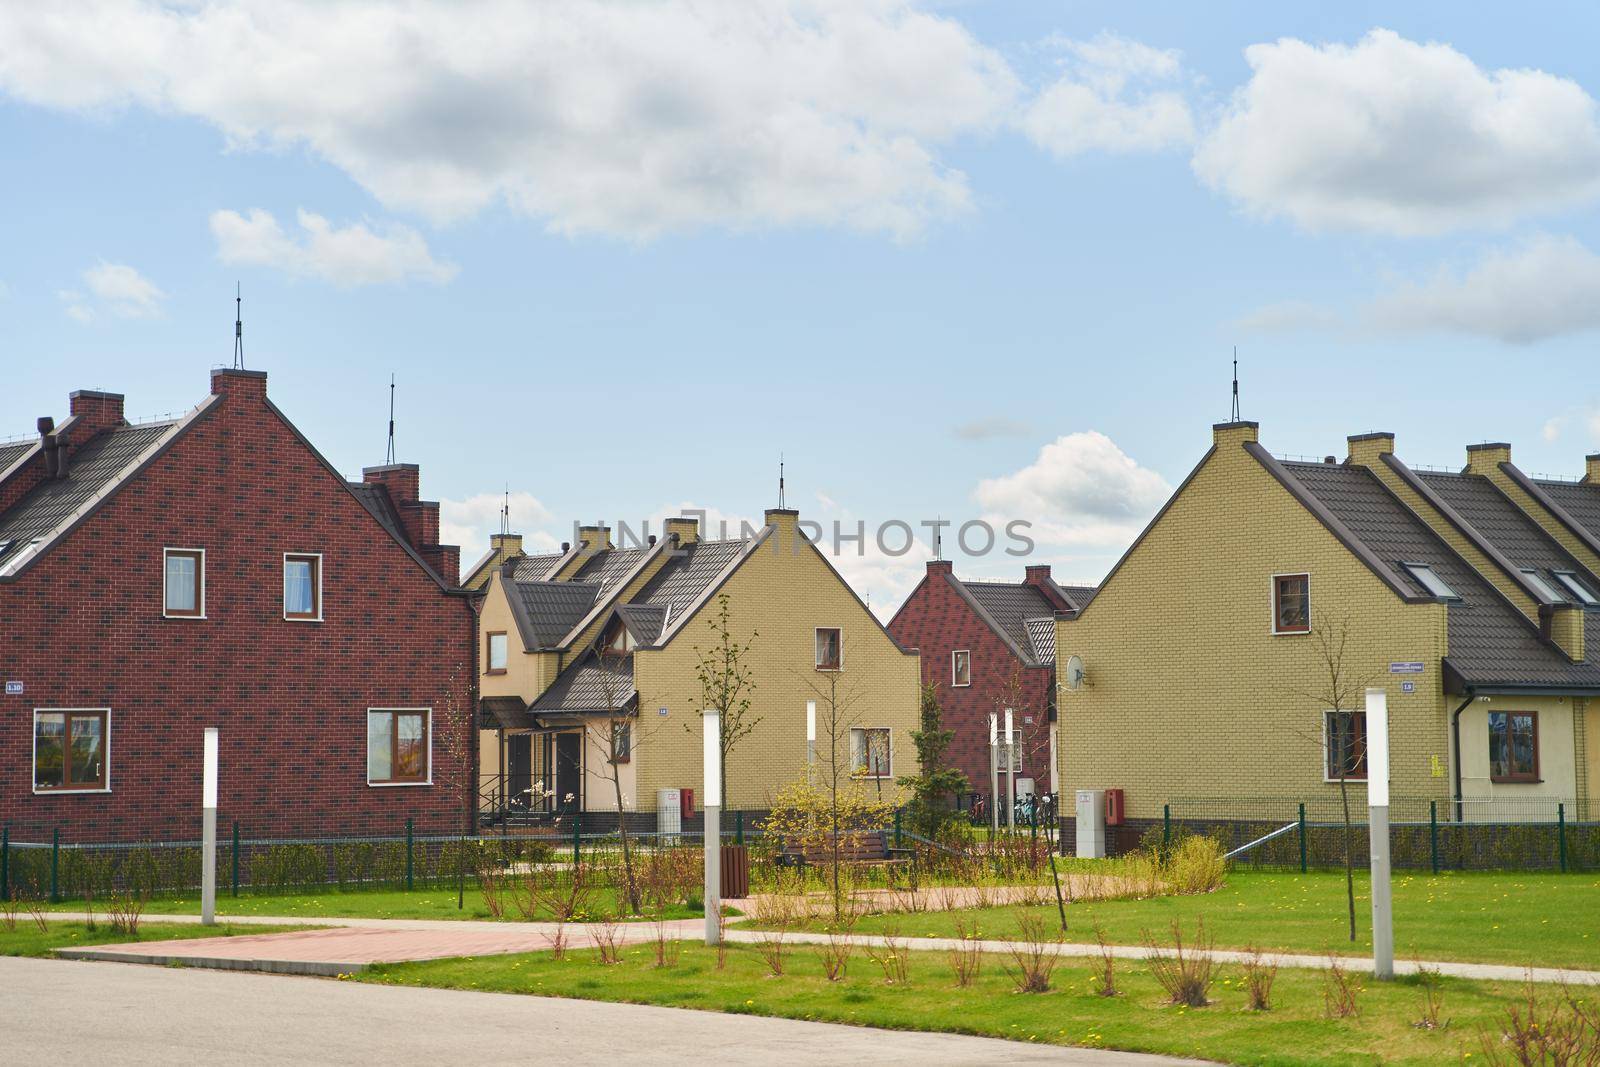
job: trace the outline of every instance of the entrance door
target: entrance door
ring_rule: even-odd
[[[512,810],[525,811],[534,806],[530,792],[532,784],[532,735],[527,733],[508,735],[507,740],[507,775],[508,805]]]
[[[581,775],[582,771],[581,734],[568,732],[555,735],[556,758],[555,762],[556,810],[564,815],[580,811],[582,799]]]

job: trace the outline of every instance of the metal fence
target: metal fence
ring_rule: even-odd
[[[1402,870],[1521,870],[1600,871],[1600,804],[1568,800],[1506,797],[1454,799],[1394,797],[1390,805],[1392,867]],[[1139,842],[1146,846],[1169,842],[1186,833],[1218,837],[1240,866],[1306,870],[1343,866],[1347,838],[1343,805],[1337,796],[1310,798],[1177,798],[1165,804],[1161,820],[1136,826]],[[1370,855],[1365,794],[1354,794],[1350,801],[1348,843],[1356,865],[1365,866]]]

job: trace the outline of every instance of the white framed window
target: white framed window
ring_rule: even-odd
[[[1309,585],[1309,573],[1279,574],[1272,576],[1272,633],[1277,634],[1302,634],[1310,632],[1311,624]]]
[[[952,654],[951,683],[952,687],[965,687],[971,685],[971,655],[970,650],[954,650]]]
[[[104,793],[110,791],[110,708],[38,708],[33,713],[33,792],[37,794],[58,793]]]
[[[486,661],[486,669],[488,673],[504,673],[507,669],[508,648],[507,641],[507,633],[502,631],[488,633],[487,638]]]
[[[163,548],[163,616],[167,618],[205,618],[205,549]]]
[[[369,708],[367,712],[367,783],[371,786],[431,785],[431,708]]]
[[[284,599],[284,619],[292,621],[322,621],[322,555],[317,553],[285,553],[283,559]]]
[[[878,779],[892,778],[892,736],[889,728],[875,727],[850,729],[851,763],[852,773],[857,776]]]
[[[842,630],[837,627],[819,627],[815,630],[816,670],[835,671],[842,670]]]
[[[1577,576],[1574,572],[1566,571],[1554,571],[1554,575],[1571,593],[1576,600],[1586,606],[1600,606],[1600,599]]]

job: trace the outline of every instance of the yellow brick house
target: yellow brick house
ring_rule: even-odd
[[[508,554],[486,573],[480,617],[480,815],[485,822],[537,822],[577,812],[618,815],[613,769],[621,783],[622,809],[650,825],[661,789],[691,790],[703,797],[700,657],[720,643],[716,628],[724,601],[734,641],[752,646],[743,663],[754,683],[750,715],[761,722],[729,755],[724,803],[729,810],[766,811],[779,788],[807,774],[807,702],[821,702],[818,718],[825,723],[830,681],[842,710],[836,720],[845,758],[889,797],[899,796],[894,778],[917,770],[910,732],[918,727],[920,666],[916,653],[901,648],[817,548],[803,536],[794,510],[772,509],[761,529],[736,538],[703,540],[695,518],[668,518],[663,535],[634,546],[614,545],[606,526],[583,527],[561,554]],[[619,723],[619,760],[612,759],[612,723]]]
[[[1365,716],[1360,707],[1327,707],[1325,649],[1338,648],[1346,677],[1386,689],[1390,705],[1391,792],[1453,820],[1552,818],[1563,803],[1569,819],[1591,809],[1600,780],[1600,464],[1593,456],[1583,481],[1530,480],[1511,464],[1508,445],[1473,446],[1460,471],[1413,471],[1397,458],[1391,433],[1354,435],[1343,460],[1289,461],[1275,457],[1259,444],[1257,423],[1216,425],[1211,448],[1080,611],[1057,616],[1058,663],[1078,656],[1082,676],[1075,689],[1064,673],[1059,702],[1062,789],[1122,788],[1130,822],[1157,821],[1167,803],[1202,798],[1245,804],[1263,798],[1328,804],[1344,776],[1358,805],[1365,805]]]

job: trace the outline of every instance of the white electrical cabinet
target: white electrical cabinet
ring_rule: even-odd
[[[1106,858],[1105,799],[1104,789],[1082,789],[1076,791],[1075,832],[1075,855],[1080,858]]]
[[[675,835],[682,833],[681,814],[681,797],[679,789],[659,789],[657,795],[657,832],[662,835]]]

